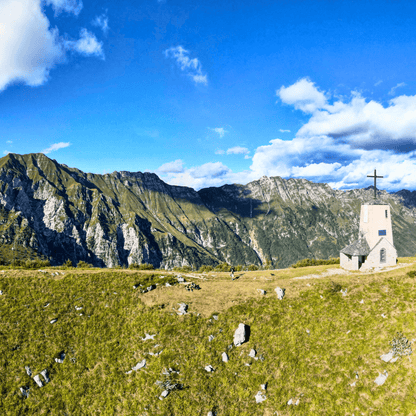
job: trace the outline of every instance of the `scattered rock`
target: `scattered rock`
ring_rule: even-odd
[[[382,317],[385,318],[386,318],[385,314],[381,314]]]
[[[255,397],[256,401],[256,403],[260,403],[266,400],[266,396],[260,391],[259,390]]]
[[[251,349],[249,353],[249,357],[254,358],[256,357],[256,351],[255,349]]]
[[[146,359],[143,359],[143,360],[136,365],[137,366],[132,367],[132,370],[131,370],[127,372],[126,373],[126,374],[130,374],[132,371],[136,371],[146,367]]]
[[[347,294],[347,289],[342,290],[341,288],[340,292],[344,295],[342,296],[346,296]]]
[[[356,385],[356,381],[354,381],[354,382],[350,384],[350,386],[355,387]]]
[[[310,335],[310,330],[308,329],[306,329],[307,334]]]
[[[55,358],[55,362],[62,364],[65,358],[66,354],[62,352],[61,354],[60,352],[59,358]]]
[[[239,346],[248,341],[249,326],[244,324],[245,323],[240,323],[234,334],[234,341],[233,341],[235,346]]]
[[[188,305],[187,305],[184,303],[179,303],[180,307],[178,310],[178,315],[183,315],[187,314]]]
[[[268,389],[267,388],[267,381],[266,383],[261,385],[261,389],[264,390]]]
[[[351,332],[351,330],[349,330],[345,333],[347,334]]]
[[[76,311],[77,310],[81,310],[82,308],[83,307],[79,307],[75,306]]]
[[[50,303],[47,303],[47,304],[43,306],[46,307],[50,305]]]
[[[51,324],[55,324],[53,323],[57,322],[57,319],[54,319],[50,321]]]
[[[297,401],[295,403],[296,406],[299,405],[299,401],[301,400],[297,399]]]
[[[218,320],[218,315],[213,315],[214,320]]]
[[[50,380],[48,376],[48,374],[47,369],[44,369],[40,374],[42,375],[45,380],[45,383],[48,383]]]
[[[229,360],[229,358],[226,352],[223,352],[222,355],[222,361],[224,362],[228,362]]]
[[[279,287],[278,286],[275,290],[276,293],[279,300],[282,300],[285,294],[285,289],[283,289]]]
[[[29,366],[25,366],[25,370],[26,370],[28,376],[32,376],[32,372]]]
[[[205,365],[205,369],[207,372],[211,372],[215,371],[213,367],[211,365],[207,365],[206,367]]]
[[[156,285],[152,285],[148,287],[147,288],[142,290],[142,293],[150,292],[151,291],[155,289],[156,289]]]
[[[39,375],[40,374],[36,375],[32,378],[34,378],[34,380],[39,387],[43,387],[43,384],[39,376]]]
[[[208,338],[209,342],[211,342],[214,338],[213,334],[212,336],[211,334]]]
[[[287,403],[287,405],[292,405],[293,402],[292,397]]]
[[[396,362],[399,358],[399,356],[394,357],[394,355],[393,351],[391,351],[388,353],[380,356],[380,357],[383,361],[392,363]]]
[[[201,289],[200,286],[192,282],[188,284],[185,287],[186,290],[188,291],[199,290]]]
[[[157,334],[151,335],[150,335],[147,333],[145,333],[145,337],[144,338],[140,338],[144,341],[149,340],[149,339],[154,340],[154,338],[156,335]]]
[[[323,297],[324,296],[320,295],[320,298],[323,299]]]
[[[380,386],[381,385],[383,385],[386,380],[388,376],[388,375],[387,371],[384,371],[384,373],[379,373],[379,376],[375,379],[375,383]]]
[[[261,295],[266,295],[266,291],[262,289],[257,289],[257,291],[259,291]]]
[[[364,302],[364,300],[363,299],[358,303],[363,304]]]
[[[158,398],[161,400],[162,400],[168,396],[169,395],[169,391],[168,390],[164,390],[161,394],[162,395]]]
[[[0,291],[0,295],[3,295],[3,291],[1,289]]]
[[[182,277],[182,276],[178,276],[176,277],[178,282],[180,283],[184,283],[185,282],[185,278]]]
[[[23,396],[27,398],[29,395],[29,390],[30,390],[28,386],[23,386],[25,387],[20,387],[20,390]]]

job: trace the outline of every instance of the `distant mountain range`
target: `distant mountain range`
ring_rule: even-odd
[[[284,268],[303,258],[321,258],[338,257],[340,249],[353,242],[358,233],[360,204],[373,198],[373,187],[344,191],[335,190],[326,184],[313,183],[303,179],[283,179],[279,177],[263,177],[246,185],[229,185],[207,188],[196,191],[192,188],[168,185],[155,174],[123,171],[104,175],[85,173],[50,159],[43,154],[10,154],[0,159],[0,255],[10,256],[12,246],[15,253],[22,249],[29,255],[47,258],[56,266],[70,259],[75,265],[80,259],[96,266],[109,267],[134,263],[149,263],[162,268],[189,265],[196,267],[206,264],[214,265],[219,263],[269,265],[275,268]],[[378,192],[378,198],[390,204],[392,211],[394,242],[400,256],[413,256],[416,252],[416,191],[403,190],[395,193]]]

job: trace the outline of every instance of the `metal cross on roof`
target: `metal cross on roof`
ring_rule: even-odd
[[[374,197],[376,200],[376,178],[383,178],[383,176],[377,176],[376,173],[376,169],[374,169],[374,175],[367,175],[367,177],[374,177]]]

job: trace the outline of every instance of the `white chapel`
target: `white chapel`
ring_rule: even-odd
[[[374,176],[367,175],[374,178],[374,200],[364,203],[361,207],[359,233],[359,239],[340,251],[340,264],[342,268],[350,270],[367,270],[373,268],[381,268],[396,265],[397,259],[397,252],[394,246],[392,228],[390,205],[376,198],[376,178],[383,178],[376,175],[376,170],[374,170]]]

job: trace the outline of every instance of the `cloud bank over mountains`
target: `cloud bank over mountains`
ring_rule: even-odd
[[[197,188],[228,183],[245,183],[263,176],[281,176],[285,178],[305,178],[315,182],[325,182],[338,189],[344,189],[370,186],[372,183],[367,177],[375,167],[384,178],[380,181],[380,188],[395,191],[405,188],[416,189],[416,96],[401,95],[393,98],[385,104],[372,100],[368,100],[356,91],[352,91],[349,100],[343,101],[334,97],[328,92],[322,91],[308,78],[302,78],[292,85],[280,87],[275,93],[282,104],[291,106],[309,118],[291,139],[285,140],[277,138],[255,149],[250,169],[236,173],[220,162],[204,164],[203,171],[206,176],[202,179],[200,173],[202,167],[182,168],[182,172],[166,172],[165,180],[172,184],[179,184]]]

